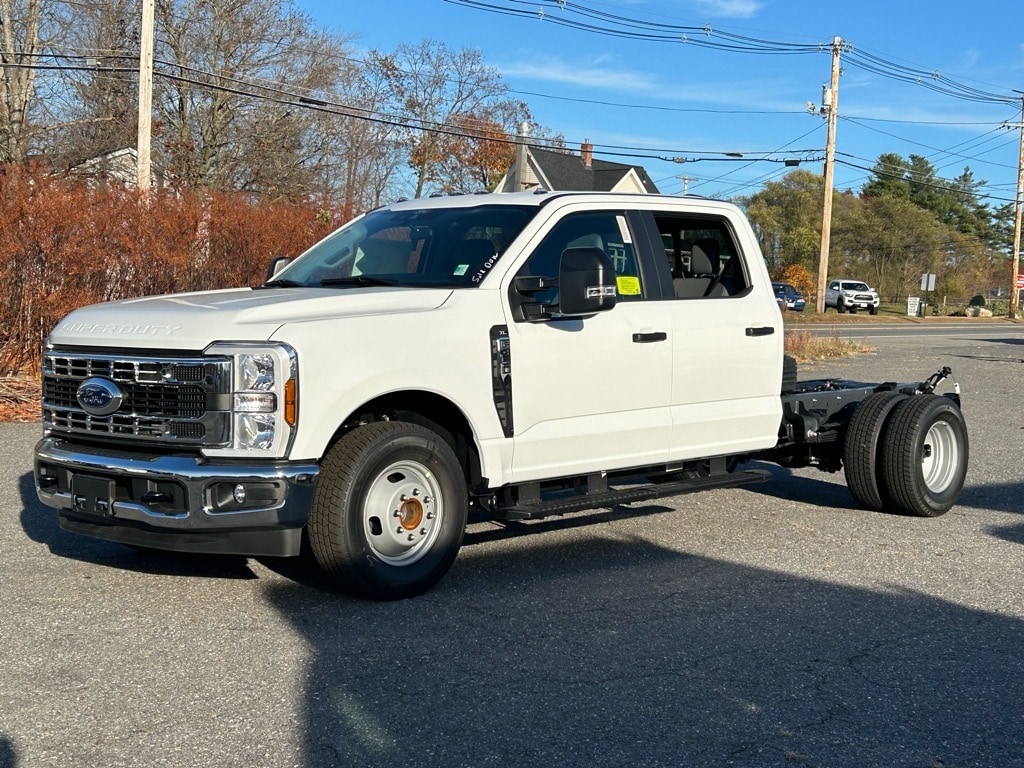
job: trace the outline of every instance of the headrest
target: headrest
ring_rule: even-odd
[[[709,275],[716,275],[720,267],[720,246],[717,240],[709,238],[703,238],[694,242],[691,251],[690,272],[694,274]]]

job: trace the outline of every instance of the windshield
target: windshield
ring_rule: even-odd
[[[428,208],[416,210],[377,210],[346,225],[310,249],[267,284],[279,286],[352,286],[385,285],[446,287],[471,287],[479,284],[498,260],[506,247],[519,233],[538,208],[533,206],[492,205],[470,207]]]
[[[860,282],[845,282],[841,285],[843,290],[861,291],[866,291],[870,290],[866,283]]]

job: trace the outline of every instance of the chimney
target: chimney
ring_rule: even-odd
[[[590,168],[592,164],[593,154],[593,146],[589,141],[589,139],[585,139],[581,147],[581,157],[586,167]]]

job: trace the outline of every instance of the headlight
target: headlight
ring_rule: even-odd
[[[230,448],[207,449],[203,452],[211,456],[250,456],[255,453],[271,457],[280,457],[286,454],[297,423],[297,359],[293,348],[283,344],[270,344],[216,343],[207,348],[203,354],[227,357],[232,360],[231,427]]]

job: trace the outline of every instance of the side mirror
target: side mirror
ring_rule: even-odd
[[[585,316],[609,310],[614,307],[617,299],[616,273],[611,259],[598,247],[567,248],[562,254],[559,271],[559,288],[558,311],[562,316]]]
[[[267,269],[266,282],[272,280],[283,268],[289,264],[291,260],[288,256],[278,255],[271,259]]]

